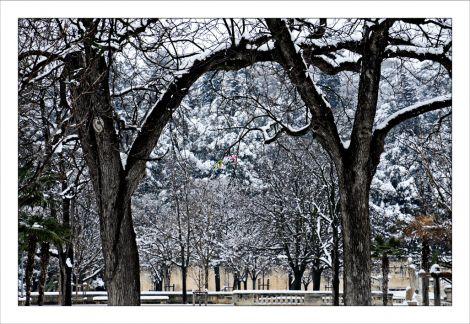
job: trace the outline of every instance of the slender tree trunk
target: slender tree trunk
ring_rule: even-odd
[[[236,286],[237,280],[236,273],[234,273],[233,276],[232,290],[236,290]]]
[[[59,267],[61,280],[60,281],[61,305],[64,306],[72,306],[72,282],[73,268],[68,265],[73,263],[73,246],[70,240],[63,245],[65,246],[59,248]],[[65,197],[62,201],[62,223],[64,227],[71,231],[70,219],[71,217],[71,200]],[[62,191],[66,190],[67,186],[67,182],[62,182]],[[63,174],[65,174],[65,170],[62,170]],[[69,262],[66,262],[68,258]]]
[[[441,301],[440,282],[440,278],[439,276],[435,274],[433,277],[434,281],[434,306],[441,306]]]
[[[26,291],[25,306],[30,306],[31,302],[31,294],[32,280],[34,265],[34,259],[36,251],[37,241],[37,237],[34,235],[30,234],[28,237],[28,243],[27,258],[25,270],[25,279]]]
[[[340,270],[339,253],[339,235],[338,231],[339,223],[337,217],[333,215],[332,230],[333,237],[332,254],[331,252],[332,260],[332,284],[333,306],[339,306],[340,297],[339,294],[339,288],[340,284],[339,275]]]
[[[72,284],[73,268],[68,265],[73,263],[73,251],[67,249],[61,253],[59,250],[59,260],[60,278],[60,282],[61,306],[72,306]],[[69,259],[69,262],[66,260]]]
[[[258,278],[255,277],[250,278],[252,279],[252,289],[255,290],[256,290],[256,279]]]
[[[158,281],[158,279],[155,284],[155,290],[158,291],[163,291],[163,280]]]
[[[371,305],[371,274],[370,233],[369,202],[370,179],[366,170],[356,167],[346,166],[339,174],[339,182],[342,220],[344,268],[343,274],[344,286],[344,305],[364,306]]]
[[[429,241],[426,237],[422,239],[422,253],[421,268],[428,273],[430,269],[429,259],[430,257],[430,250]],[[422,293],[423,303],[425,306],[429,306],[429,278],[427,275],[423,275],[421,281],[422,279]]]
[[[215,290],[217,291],[220,291],[221,287],[220,274],[220,267],[221,266],[217,265],[215,266],[214,267],[215,286]]]
[[[44,302],[44,298],[45,284],[47,276],[47,270],[49,263],[49,256],[50,258],[49,251],[50,243],[48,242],[43,242],[41,243],[40,254],[40,273],[38,289],[38,306],[42,306]]]
[[[320,290],[321,278],[321,277],[323,270],[321,269],[317,270],[312,271],[312,280],[313,290],[316,291]]]
[[[182,300],[183,304],[186,304],[187,302],[187,268],[188,267],[184,266],[182,268],[181,266],[182,276]]]
[[[385,251],[382,255],[382,292],[383,306],[387,306],[388,302],[388,287],[389,263],[389,259],[388,255]]]
[[[205,289],[209,290],[209,266],[206,262],[204,269],[204,285]]]
[[[307,292],[308,288],[309,282],[303,282],[305,292],[306,290]]]
[[[243,289],[246,290],[248,289],[248,283],[247,285],[248,282],[247,277],[243,282]]]
[[[170,269],[169,267],[165,267],[164,284],[163,290],[169,290],[169,288],[171,280],[171,274]]]

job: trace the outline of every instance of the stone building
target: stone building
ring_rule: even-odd
[[[420,290],[420,284],[416,274],[416,270],[411,266],[406,259],[390,260],[389,277],[389,290],[394,291],[406,290],[408,286],[415,290]],[[244,282],[240,282],[240,289],[288,290],[289,286],[289,276],[287,272],[281,268],[274,268],[270,271],[259,275],[253,288],[253,281],[249,277],[246,281],[246,287]],[[187,291],[203,289],[204,285],[204,278],[203,271],[196,267],[192,267],[188,269],[187,287]],[[175,266],[170,273],[170,277],[166,281],[167,283],[162,290],[179,291],[182,289],[181,270]],[[220,266],[220,289],[229,291],[233,290],[234,282],[233,273]],[[156,290],[157,287],[153,280],[151,272],[145,269],[141,269],[141,291],[147,291]],[[373,270],[371,281],[372,290],[381,291],[382,277],[380,266],[376,266]],[[331,290],[331,277],[326,271],[321,279],[320,286],[320,290]],[[215,290],[215,275],[213,269],[210,269],[208,283],[210,292]],[[313,286],[310,281],[306,289],[303,284],[301,290],[312,290]],[[340,289],[342,292],[343,281],[340,277]],[[433,288],[431,282],[430,292]]]

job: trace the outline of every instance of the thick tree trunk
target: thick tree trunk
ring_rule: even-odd
[[[430,250],[429,241],[426,237],[422,239],[422,254],[421,267],[424,271],[429,272],[430,268],[429,260],[430,256]],[[423,303],[425,306],[429,306],[429,278],[427,275],[423,275],[421,281],[422,279],[422,297]]]
[[[291,285],[291,290],[301,290],[302,286],[302,280],[303,272],[299,271],[295,271],[294,274],[294,279]]]
[[[389,265],[389,259],[388,255],[385,251],[382,255],[382,292],[383,306],[387,306],[388,302],[388,285]]]
[[[71,53],[66,58],[66,71],[70,77],[78,81],[70,86],[73,117],[78,127],[78,132],[81,144],[92,181],[100,218],[100,232],[105,268],[105,279],[108,295],[108,305],[140,305],[140,274],[138,253],[131,213],[131,197],[139,181],[145,173],[145,169],[130,174],[123,166],[120,155],[120,145],[118,136],[116,132],[113,110],[110,96],[108,63],[100,52],[95,49],[93,34],[97,31],[92,19],[82,19],[81,21],[89,33],[84,39],[84,51]]]
[[[108,293],[108,305],[116,306],[119,305],[140,305],[140,275],[139,260],[131,212],[131,204],[130,199],[121,203],[118,201],[115,202],[115,208],[103,208],[104,219],[109,220],[116,219],[121,221],[120,226],[115,226],[119,224],[109,224],[102,226],[101,233],[103,245],[103,252],[105,259],[105,273],[106,285]]]
[[[216,291],[220,291],[221,287],[220,288],[221,283],[220,278],[220,267],[221,266],[217,265],[215,266],[214,267],[215,286],[215,289]]]
[[[370,238],[369,199],[370,182],[367,171],[351,167],[339,173],[339,181],[343,230],[343,244],[344,266],[343,276],[344,284],[344,305],[371,305],[371,269]]]
[[[40,254],[40,273],[38,289],[38,306],[42,306],[44,302],[44,298],[45,284],[47,276],[47,270],[49,263],[49,256],[50,258],[49,251],[50,243],[48,242],[43,242],[41,243]]]
[[[37,241],[37,237],[34,235],[29,234],[28,239],[28,243],[27,258],[25,270],[25,279],[26,291],[25,306],[30,306],[31,300],[31,294],[32,280],[34,264],[34,259],[36,251]]]
[[[320,270],[316,270],[312,271],[312,278],[313,290],[316,291],[320,290],[321,278],[321,276],[323,271],[321,268]]]

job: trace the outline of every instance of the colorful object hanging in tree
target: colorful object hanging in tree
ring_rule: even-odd
[[[224,169],[226,165],[230,165],[235,166],[237,163],[238,159],[237,155],[229,155],[231,156],[226,156],[222,159],[216,162],[215,163],[213,167],[214,169],[214,171],[216,171]]]

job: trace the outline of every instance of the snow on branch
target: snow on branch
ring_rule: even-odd
[[[451,106],[452,102],[451,96],[449,93],[448,95],[440,96],[429,100],[423,101],[417,103],[402,109],[394,113],[381,122],[375,128],[376,131],[381,131],[383,130],[387,131],[403,121],[417,116],[421,114],[426,112],[443,108]]]
[[[134,86],[130,86],[119,91],[118,91],[111,93],[112,98],[113,97],[117,97],[125,95],[133,91],[153,91],[158,92],[156,89],[151,87],[152,84],[154,84],[154,81],[148,82],[150,83]]]
[[[385,51],[384,56],[387,58],[401,58],[405,57],[420,60],[418,61],[423,61],[427,60],[437,62],[443,66],[447,70],[450,75],[452,75],[452,60],[446,56],[446,52],[450,49],[451,43],[442,47],[427,47],[427,48],[415,46],[403,45],[395,45],[391,46]]]
[[[268,125],[258,128],[262,131],[265,144],[269,144],[274,142],[283,132],[291,136],[302,136],[308,133],[311,128],[312,124],[311,122],[308,124],[298,128],[290,127],[292,126],[282,124],[278,121],[271,121]]]

